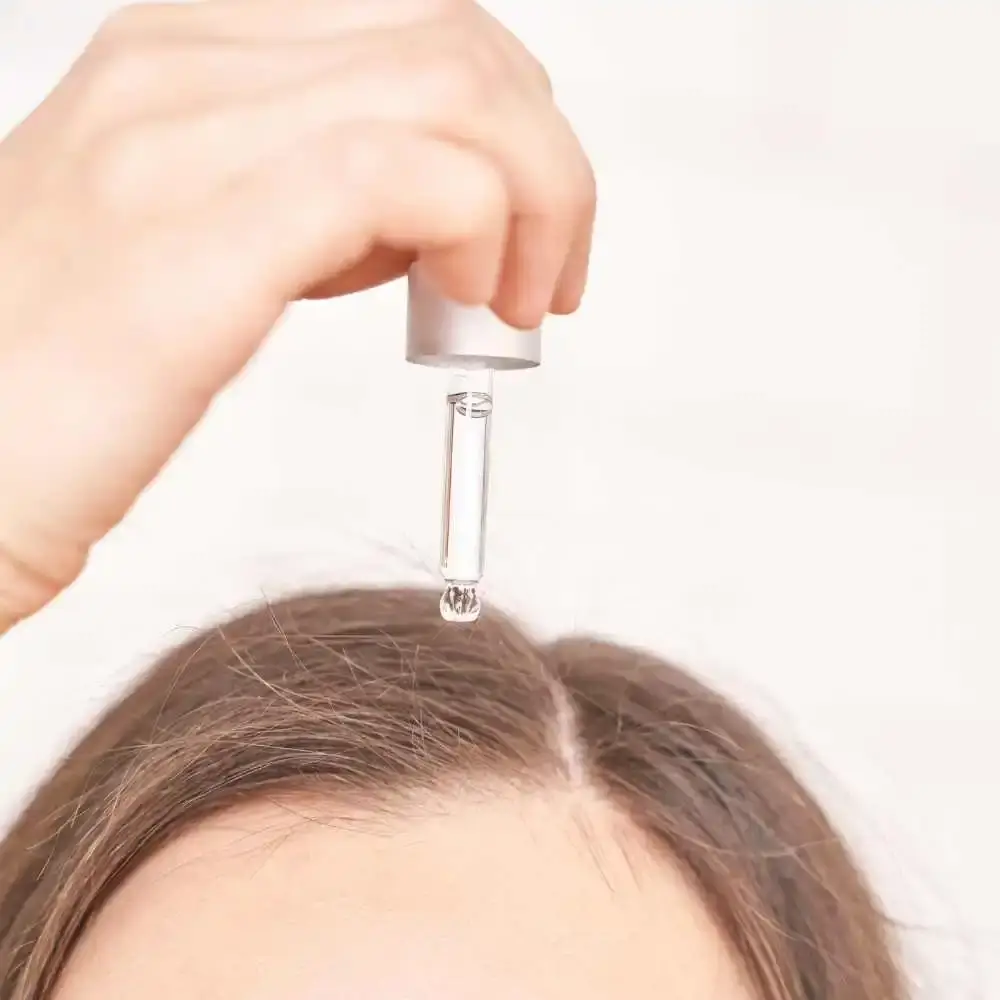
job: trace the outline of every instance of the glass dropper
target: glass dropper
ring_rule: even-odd
[[[537,330],[521,330],[506,325],[487,307],[468,307],[443,298],[422,273],[418,262],[410,271],[406,355],[409,362],[453,371],[447,393],[446,458],[441,547],[441,569],[444,585],[440,612],[448,622],[473,622],[480,614],[479,586],[483,574],[494,372],[538,367],[541,358],[541,333]]]
[[[479,618],[480,602],[477,591],[484,569],[487,502],[488,497],[490,429],[493,404],[493,369],[486,369],[454,372],[447,396],[445,468],[442,513],[440,568],[446,586],[440,603],[442,618],[452,622],[471,622]]]

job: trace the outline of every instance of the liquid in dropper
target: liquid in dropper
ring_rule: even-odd
[[[485,553],[485,527],[488,480],[490,424],[493,405],[492,392],[492,369],[457,372],[447,398],[446,454],[441,553],[441,569],[446,585],[440,604],[441,617],[450,622],[468,623],[477,620],[481,609],[477,588],[483,573]]]

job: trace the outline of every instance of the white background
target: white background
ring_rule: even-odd
[[[550,324],[541,371],[498,377],[488,592],[544,632],[584,628],[649,646],[699,669],[770,721],[863,850],[895,917],[915,926],[906,935],[926,997],[1000,996],[998,702],[1000,565],[1000,3],[728,3],[649,0],[507,0],[490,5],[548,62],[563,104],[595,158],[603,198],[591,294],[579,318]],[[304,583],[434,581],[443,410],[440,375],[403,364],[403,289],[390,288],[346,302],[298,308],[123,527],[99,549],[85,578],[53,608],[4,640],[0,652],[0,821],[4,821],[73,735],[157,649],[242,602]],[[12,125],[44,96],[112,3],[107,0],[0,0],[0,125]]]

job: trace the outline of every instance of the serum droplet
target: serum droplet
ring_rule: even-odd
[[[477,620],[481,611],[481,604],[475,586],[453,584],[447,586],[441,598],[440,605],[441,616],[445,621],[455,623],[470,623]]]

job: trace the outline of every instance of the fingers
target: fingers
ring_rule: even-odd
[[[476,149],[496,164],[505,179],[515,223],[503,276],[494,304],[499,315],[516,326],[537,326],[551,304],[556,284],[593,211],[593,180],[587,160],[568,124],[549,100],[538,100],[510,87],[502,75],[493,80],[474,60],[436,55],[430,39],[427,50],[394,58],[365,58],[316,83],[288,88],[272,99],[251,101],[177,123],[173,137],[164,132],[156,142],[144,136],[143,147],[163,149],[158,158],[224,186],[278,149],[294,152],[353,122],[400,125]],[[401,39],[394,36],[368,39],[370,43],[398,49]]]
[[[474,18],[486,28],[498,46],[502,48],[509,58],[520,70],[520,74],[529,85],[546,95],[551,96],[553,91],[552,82],[542,63],[500,22],[478,5],[473,5]]]
[[[582,215],[583,221],[575,236],[555,289],[549,311],[555,314],[567,315],[575,312],[579,308],[586,288],[594,230],[594,216],[596,208],[596,186],[592,186],[592,199]]]
[[[513,325],[528,328],[538,326],[546,312],[572,312],[578,307],[586,284],[589,261],[590,234],[596,205],[596,185],[588,160],[569,125],[552,104],[550,114],[561,119],[554,127],[549,123],[538,132],[548,140],[547,162],[553,173],[536,179],[536,193],[545,196],[546,202],[515,202],[516,217],[513,221],[503,271],[492,305],[495,312]]]
[[[129,190],[136,191],[136,214],[158,180],[156,211],[168,213],[200,199],[209,188],[226,189],[279,154],[294,159],[351,124],[401,126],[477,150],[495,164],[505,180],[512,215],[509,236],[491,303],[501,317],[516,326],[535,327],[549,311],[575,310],[586,282],[595,200],[594,176],[576,136],[553,102],[546,72],[518,41],[476,5],[459,0],[303,0],[280,6],[269,0],[212,0],[198,4],[143,7],[113,23],[112,37],[160,39],[139,57],[120,58],[107,88],[119,111],[131,101],[142,123],[131,131],[113,128],[111,158],[99,158],[97,172],[126,204]],[[343,286],[350,289],[367,274],[379,279],[430,247],[396,247],[392,268],[384,268],[385,256],[359,261]],[[481,265],[465,245],[457,255],[448,250],[435,264],[455,287],[465,287],[464,269],[478,275]],[[177,183],[181,175],[196,179],[193,184]]]
[[[297,160],[281,159],[263,167],[232,192],[231,207],[242,218],[251,220],[264,209],[263,223],[271,233],[263,272],[277,276],[275,291],[284,296],[297,295],[360,261],[376,246],[405,251],[418,246],[427,268],[442,291],[459,301],[482,302],[490,300],[498,283],[510,214],[509,191],[501,173],[488,157],[405,127],[364,123],[323,137]]]
[[[374,247],[367,256],[332,279],[323,279],[309,290],[306,297],[313,299],[324,299],[347,295],[384,284],[407,274],[416,257],[414,252],[385,247]]]
[[[292,157],[282,156],[263,164],[234,184],[226,196],[209,203],[199,245],[184,248],[190,302],[210,301],[224,318],[230,335],[208,339],[198,336],[206,317],[185,323],[173,318],[168,329],[148,328],[144,336],[155,343],[135,351],[138,363],[148,368],[150,356],[156,359],[149,377],[199,377],[208,396],[236,373],[254,352],[287,303],[350,273],[378,246],[391,253],[419,246],[430,278],[448,296],[462,302],[487,302],[493,296],[502,265],[510,208],[506,183],[494,164],[483,155],[408,129],[384,125],[345,126],[320,137]],[[155,284],[161,258],[177,259],[178,249],[169,236],[136,261],[127,279],[137,295],[160,296]],[[176,233],[187,232],[186,219],[178,219]],[[402,255],[383,259],[383,263],[402,263]]]

